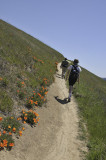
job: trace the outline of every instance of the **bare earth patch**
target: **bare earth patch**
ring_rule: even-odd
[[[66,88],[65,81],[64,79],[61,79],[61,72],[60,65],[58,65],[58,71],[55,76],[55,82],[50,86],[47,97],[48,103],[47,101],[46,107],[38,108],[37,111],[40,117],[40,124],[33,128],[26,124],[25,125],[26,130],[24,131],[23,136],[18,139],[15,140],[15,145],[11,151],[1,151],[0,154],[0,160],[81,160],[84,158],[81,154],[80,150],[84,151],[86,148],[84,142],[83,142],[78,139],[79,131],[79,125],[78,127],[79,120],[78,113],[77,104],[75,101],[74,97],[72,97],[72,101],[68,103],[64,100],[64,99],[68,97],[68,89]]]

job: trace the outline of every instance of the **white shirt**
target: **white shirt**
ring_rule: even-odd
[[[74,66],[76,66],[79,72],[79,74],[82,70],[81,69],[78,65],[74,65]],[[71,73],[71,71],[73,67],[73,65],[72,65],[71,65],[67,68]]]

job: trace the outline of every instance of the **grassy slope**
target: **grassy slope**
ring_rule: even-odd
[[[106,156],[106,151],[105,153],[106,145],[106,105],[106,81],[105,81],[91,73],[83,68],[83,70],[80,77],[80,83],[79,88],[77,84],[76,85],[75,93],[74,93],[77,98],[77,102],[78,101],[81,114],[83,117],[87,125],[87,129],[89,133],[89,142],[88,147],[90,152],[89,153],[86,157],[90,160],[105,160]]]
[[[56,71],[55,64],[56,61],[60,62],[63,58],[63,56],[53,49],[47,46],[38,40],[25,33],[10,25],[0,20],[0,68],[1,68],[0,72],[0,76],[3,80],[0,80],[0,110],[4,112],[10,112],[14,110],[14,100],[17,101],[20,106],[25,103],[25,97],[21,100],[17,94],[17,90],[20,90],[20,82],[25,82],[26,86],[25,91],[28,93],[24,96],[26,97],[30,96],[35,89],[40,87],[43,82],[43,78],[47,78],[49,80],[47,85],[50,85],[53,81],[53,75]],[[96,160],[105,159],[105,145],[106,137],[105,128],[106,120],[105,116],[106,108],[105,109],[106,103],[106,82],[84,69],[81,74],[80,83],[79,87],[76,85],[75,95],[78,101],[81,114],[86,122],[89,135],[89,142],[88,146],[90,150],[88,157],[89,160]],[[37,59],[33,60],[35,56]]]
[[[17,90],[21,89],[19,85],[23,80],[27,86],[26,90],[24,91],[28,93],[24,97],[28,97],[34,89],[41,86],[43,82],[43,78],[47,78],[48,80],[48,84],[46,85],[50,85],[53,81],[53,76],[56,70],[55,64],[56,60],[57,62],[62,61],[63,57],[60,53],[53,49],[36,39],[22,31],[1,20],[0,21],[0,72],[0,77],[4,80],[0,80],[0,110],[4,111],[5,112],[9,112],[13,110],[14,109],[14,105],[13,101],[15,100],[19,102],[19,100],[21,105],[22,101],[22,99],[20,102],[20,98],[17,95]],[[25,98],[23,98],[24,102]]]

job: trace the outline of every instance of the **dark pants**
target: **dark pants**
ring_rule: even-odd
[[[76,83],[77,79],[78,78],[73,78],[70,74],[69,79],[69,87],[71,85],[72,86]]]
[[[71,76],[69,76],[69,97],[68,98],[70,99],[72,95],[73,85],[76,83],[77,79],[78,78],[74,78]]]

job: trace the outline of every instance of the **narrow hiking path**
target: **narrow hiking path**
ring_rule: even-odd
[[[15,147],[10,151],[4,151],[0,152],[0,160],[82,160],[82,158],[80,150],[86,150],[85,144],[83,142],[78,139],[79,131],[78,122],[79,122],[77,105],[75,101],[74,97],[72,97],[72,101],[68,103],[64,100],[68,95],[68,89],[66,88],[65,81],[64,79],[61,79],[61,74],[60,63],[58,66],[58,71],[55,76],[55,82],[50,86],[47,97],[48,103],[47,101],[46,107],[38,108],[37,111],[40,117],[40,124],[33,128],[26,124],[25,125],[26,130],[24,131],[23,136],[18,139],[15,140]]]

